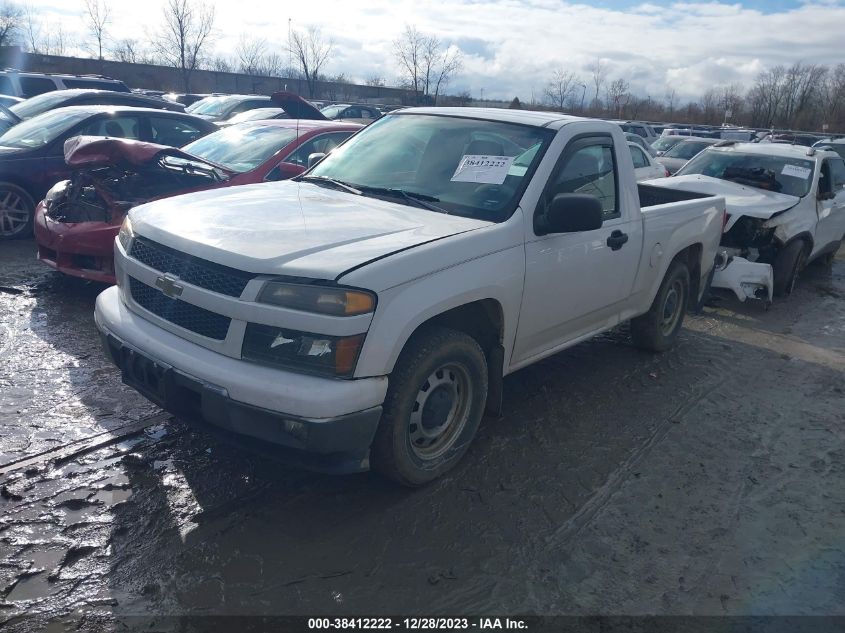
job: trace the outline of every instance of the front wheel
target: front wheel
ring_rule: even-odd
[[[631,320],[631,332],[634,343],[637,347],[651,351],[660,352],[667,350],[673,345],[681,328],[689,301],[690,287],[690,277],[686,264],[676,260],[671,263],[654,300],[648,312]]]
[[[26,191],[11,183],[0,183],[0,240],[10,240],[29,236],[32,230],[35,206],[33,200]]]
[[[449,470],[462,458],[475,434],[483,414],[487,395],[488,375],[484,352],[476,341],[464,333],[446,328],[432,328],[414,335],[403,350],[391,375],[383,412],[371,450],[371,463],[374,470],[405,486],[420,486],[437,478]]]

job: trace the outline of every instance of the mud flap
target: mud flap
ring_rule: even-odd
[[[712,283],[713,288],[722,288],[732,291],[739,301],[743,302],[749,299],[756,299],[771,303],[773,295],[773,289],[774,283],[772,266],[764,263],[752,262],[740,257],[733,257],[724,268],[715,272]]]
[[[494,417],[501,417],[502,413],[503,389],[503,373],[504,349],[502,345],[496,345],[487,351],[486,355],[488,367],[488,390],[485,408],[485,414]]]

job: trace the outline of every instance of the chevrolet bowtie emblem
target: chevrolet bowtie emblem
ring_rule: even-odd
[[[165,295],[171,298],[179,297],[182,293],[184,288],[177,283],[178,278],[166,274],[158,277],[155,283],[156,287]]]

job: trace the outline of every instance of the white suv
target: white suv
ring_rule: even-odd
[[[53,74],[23,72],[11,69],[0,70],[0,94],[18,97],[27,98],[55,90],[82,88],[110,90],[120,92],[130,92],[128,86],[122,81],[98,75],[75,75]]]

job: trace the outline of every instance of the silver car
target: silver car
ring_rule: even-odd
[[[695,137],[685,137],[683,141],[679,142],[668,150],[661,156],[655,159],[660,163],[666,167],[670,174],[676,173],[689,160],[707,147],[716,144],[722,140],[718,139]]]

